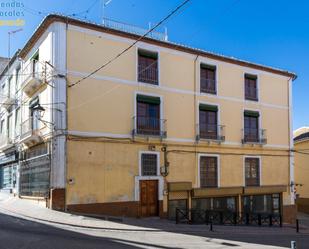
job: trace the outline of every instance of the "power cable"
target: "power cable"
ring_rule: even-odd
[[[69,87],[72,87],[80,83],[91,76],[107,66],[120,57],[133,47],[136,44],[141,40],[144,38],[158,27],[167,20],[175,13],[180,9],[191,0],[185,0],[184,2],[177,7],[169,14],[158,23],[152,28],[145,33],[145,34],[141,36],[136,40],[129,46],[121,52],[104,64],[92,72],[82,78],[74,83],[73,83],[67,86]]]

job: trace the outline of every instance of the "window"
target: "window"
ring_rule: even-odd
[[[18,68],[16,70],[16,80],[15,84],[16,82],[15,87],[15,91],[17,92],[20,88],[20,82],[21,84],[20,75],[19,76],[21,68],[19,65]]]
[[[154,97],[141,95],[137,95],[137,111],[136,126],[137,132],[138,134],[149,135],[160,135],[161,124],[160,115],[160,98],[158,97]]]
[[[14,138],[13,133],[14,135],[13,130],[13,116],[11,113],[8,117],[7,123],[8,129],[7,127],[8,132],[8,136],[11,140],[12,139]]]
[[[244,114],[244,142],[258,142],[259,140],[259,113],[257,112],[249,111],[245,111]]]
[[[216,68],[217,67],[208,65],[202,64],[201,63],[200,70],[200,92],[205,93],[216,94]]]
[[[245,99],[248,100],[258,101],[257,84],[257,76],[253,75],[245,74]]]
[[[20,134],[20,120],[21,122],[20,117],[21,119],[20,112],[20,108],[17,108],[15,112],[15,136],[19,136]]]
[[[204,105],[200,105],[199,108],[199,126],[200,138],[209,139],[217,139],[218,137],[218,125],[217,114],[218,110],[217,106]]]
[[[218,187],[218,166],[217,157],[207,156],[201,156],[200,159],[200,186],[201,188],[214,187]]]
[[[158,55],[159,54],[148,51],[139,49],[138,52],[138,81],[141,82],[149,83],[151,84],[158,85]]]
[[[280,194],[270,194],[266,195],[262,195],[244,196],[242,202],[243,200],[243,209],[245,213],[255,213],[255,214],[259,213],[276,214],[280,214],[281,203]]]
[[[4,135],[5,133],[5,121],[3,118],[0,123],[1,134]]]
[[[14,90],[13,86],[12,77],[10,77],[8,81],[8,86],[6,94],[7,94],[7,97],[12,97],[13,95],[13,88]]]
[[[248,186],[259,186],[260,184],[260,163],[259,158],[245,158],[245,185]]]
[[[216,197],[218,198],[213,198],[213,210],[220,211],[224,211],[224,212],[228,211],[232,212],[236,212],[236,198],[234,197]]]
[[[157,176],[158,174],[157,170],[158,160],[157,154],[147,153],[143,153],[141,156],[141,175],[144,176]]]

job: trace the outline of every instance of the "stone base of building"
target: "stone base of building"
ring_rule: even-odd
[[[298,198],[296,201],[297,208],[299,212],[301,212],[309,214],[309,198]]]
[[[140,203],[137,201],[133,201],[129,202],[118,202],[104,203],[82,204],[67,205],[67,211],[69,212],[73,212],[87,214],[104,215],[109,216],[113,216],[132,217],[139,218],[141,217],[140,210]],[[167,214],[163,212],[163,201],[159,201],[159,212],[158,216],[162,218],[166,218]]]
[[[61,211],[65,211],[65,190],[64,188],[62,189],[51,189],[50,194],[50,207],[51,209]]]
[[[297,206],[295,205],[285,205],[284,204],[282,213],[283,221],[284,223],[293,224],[296,222],[297,214]]]

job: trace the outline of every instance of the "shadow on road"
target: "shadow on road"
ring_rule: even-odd
[[[148,246],[154,247],[153,244],[144,243],[126,240],[103,237],[98,237],[55,227],[51,225],[48,225],[19,218],[4,214],[0,214],[0,249],[21,249],[19,248],[27,249],[72,249],[95,249],[99,248],[102,249],[117,248],[135,249]],[[182,249],[175,247],[168,247],[155,245],[156,248],[161,249]]]

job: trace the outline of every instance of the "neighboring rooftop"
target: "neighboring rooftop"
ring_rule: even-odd
[[[305,140],[309,140],[309,127],[302,127],[298,129],[293,132],[294,140],[294,142],[304,141]]]
[[[107,33],[125,37],[136,40],[141,37],[140,30],[137,30],[135,26],[132,32],[128,27],[128,25],[115,25],[116,22],[111,23],[99,24],[74,18],[57,14],[51,14],[46,16],[41,23],[34,32],[22,50],[21,49],[20,55],[23,59],[30,50],[38,39],[48,27],[48,26],[54,22],[61,22],[86,28]],[[238,59],[233,57],[229,57],[210,52],[195,48],[189,47],[184,45],[171,42],[166,40],[166,35],[163,40],[161,35],[157,32],[153,32],[146,37],[142,39],[142,41],[176,50],[189,53],[191,54],[204,56],[209,58],[218,60],[239,65],[269,72],[281,75],[292,78],[294,81],[298,76],[292,72],[260,64],[258,64]]]

